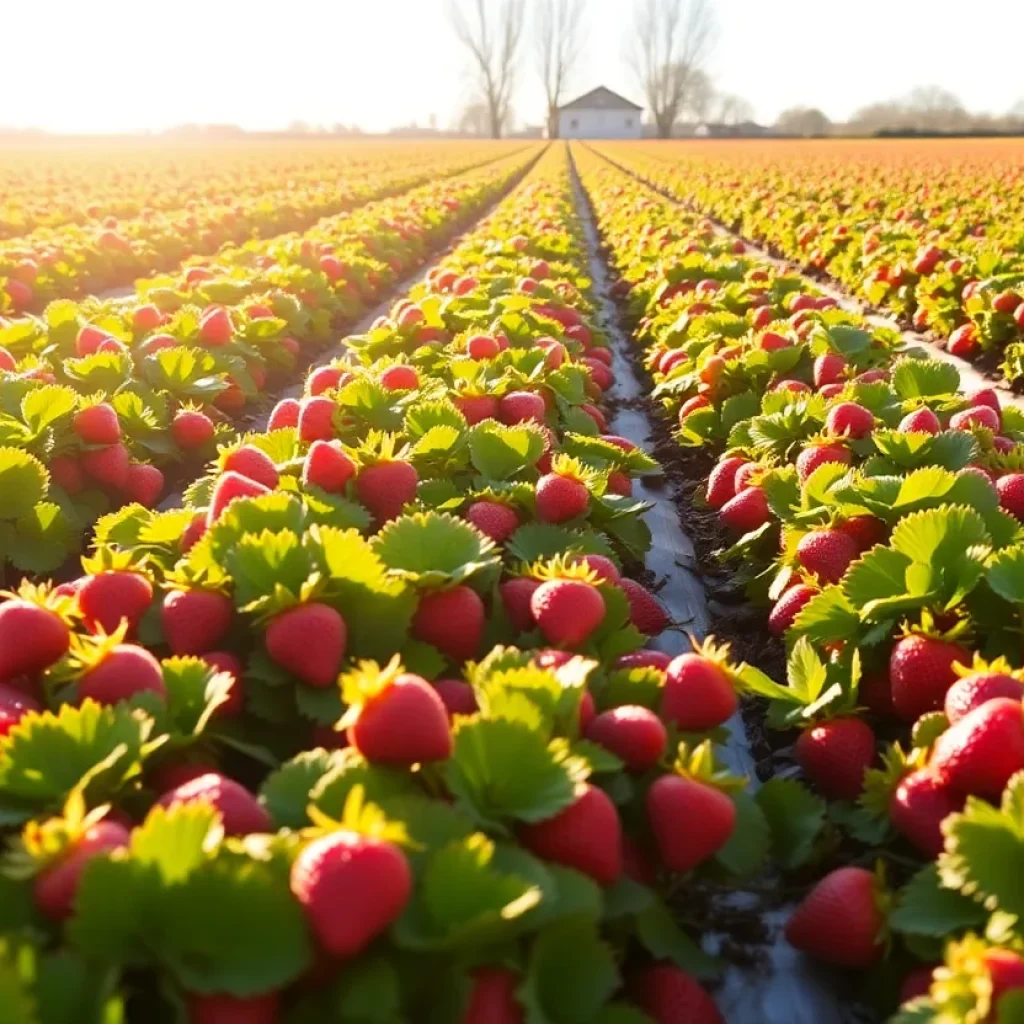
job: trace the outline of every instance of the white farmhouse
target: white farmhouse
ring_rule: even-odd
[[[642,137],[642,107],[601,86],[560,107],[558,111],[558,128],[560,138],[591,139],[638,139]]]

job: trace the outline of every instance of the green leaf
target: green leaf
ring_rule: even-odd
[[[383,806],[396,799],[413,795],[419,791],[416,782],[408,772],[379,765],[371,765],[352,748],[336,752],[336,762],[312,789],[310,802],[326,815],[339,821],[343,814],[346,800],[357,785],[363,787],[365,802]]]
[[[185,736],[195,735],[203,731],[211,715],[227,696],[232,684],[230,676],[225,673],[220,673],[199,657],[174,657],[162,661],[163,678],[167,692],[167,704],[168,716],[178,733]]]
[[[826,822],[826,803],[794,779],[774,778],[765,783],[756,793],[755,798],[763,813],[771,834],[773,860],[787,871],[803,866],[812,858],[816,841],[821,834]]]
[[[402,1009],[401,979],[396,964],[386,955],[378,955],[371,958],[361,957],[352,963],[345,965],[338,980],[333,1004],[338,1020],[351,1021],[361,1024],[401,1024],[405,1019]]]
[[[26,451],[8,447],[0,448],[0,519],[14,519],[31,514],[33,507],[46,498],[49,476],[41,461]]]
[[[490,419],[472,428],[469,441],[472,464],[481,475],[490,480],[502,480],[509,479],[534,465],[543,453],[545,440],[542,431],[534,425],[501,426]]]
[[[680,969],[702,980],[713,979],[721,973],[724,964],[708,954],[678,926],[675,919],[664,903],[657,899],[634,918],[637,938],[654,960],[667,960]]]
[[[960,386],[960,376],[955,366],[937,359],[902,358],[895,363],[891,376],[891,385],[901,399],[924,398],[957,393]]]
[[[61,567],[75,548],[79,539],[75,534],[64,510],[56,504],[49,502],[41,502],[17,519],[14,525],[15,534],[10,557],[13,564],[22,571],[38,574],[52,572]]]
[[[164,885],[173,885],[184,881],[208,859],[221,833],[220,816],[211,804],[204,801],[196,801],[165,808],[156,806],[150,811],[142,825],[133,830],[131,837],[130,856],[135,863],[152,870]]]
[[[1016,546],[999,552],[992,558],[987,573],[987,581],[992,590],[1005,600],[1018,605],[1024,605],[1024,547]]]
[[[74,390],[65,386],[49,385],[31,391],[23,399],[21,405],[21,417],[36,436],[41,435],[44,430],[61,418],[70,414],[78,405],[78,396]]]
[[[908,934],[942,938],[965,929],[982,928],[987,918],[985,907],[954,889],[942,886],[936,865],[928,864],[914,875],[900,892],[898,904],[889,917],[889,924],[894,930]]]
[[[757,872],[767,858],[771,844],[771,831],[765,815],[758,804],[748,792],[741,791],[729,794],[736,809],[736,824],[730,839],[717,853],[715,860],[734,875],[749,877]]]
[[[264,530],[258,534],[247,534],[238,541],[227,560],[227,567],[234,580],[236,606],[246,610],[255,603],[281,590],[298,597],[312,570],[312,560],[296,534],[288,530],[274,532]]]
[[[912,563],[909,557],[891,548],[877,546],[865,554],[851,567],[843,581],[842,589],[852,605],[861,609],[861,615],[868,619],[868,608],[872,603],[908,593],[907,571]]]
[[[855,634],[860,624],[860,618],[856,608],[839,586],[828,586],[807,603],[794,620],[793,629],[797,634],[805,635],[814,643],[826,643],[847,639]]]
[[[588,554],[601,554],[615,561],[615,552],[603,534],[587,531],[572,530],[552,524],[530,522],[519,527],[506,542],[505,549],[510,557],[525,563],[530,563],[572,551]]]
[[[260,788],[261,800],[273,819],[276,828],[300,829],[310,824],[307,811],[313,789],[335,768],[345,761],[341,752],[318,748],[301,752],[268,776]]]

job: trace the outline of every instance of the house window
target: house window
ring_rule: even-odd
[[[570,122],[570,128],[574,130],[578,128],[578,119],[574,118]]]

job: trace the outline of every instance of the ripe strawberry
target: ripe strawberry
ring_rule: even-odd
[[[71,633],[65,621],[55,612],[27,600],[13,598],[0,604],[0,680],[11,680],[22,675],[33,675],[44,670],[66,654],[70,643]]]
[[[1020,700],[996,698],[981,705],[967,714],[940,736],[934,746],[929,768],[960,792],[990,798],[998,798],[1010,777],[1024,767],[1024,719]]]
[[[406,504],[415,500],[419,479],[416,469],[408,462],[397,460],[365,466],[359,472],[356,478],[356,491],[360,502],[371,512],[377,525],[381,525],[401,515]]]
[[[655,1024],[725,1024],[725,1020],[717,1008],[712,998],[700,984],[688,974],[671,964],[651,964],[632,976],[629,989],[634,1001]]]
[[[855,867],[843,867],[833,871],[822,879],[803,900],[786,925],[785,937],[792,946],[825,962],[836,966],[861,969],[869,967],[881,957],[883,948],[880,938],[885,922],[876,900],[874,875],[866,869]]]
[[[1024,522],[1024,473],[1012,472],[999,477],[995,484],[999,497],[1001,507],[1007,512],[1019,520]]]
[[[405,856],[397,846],[384,840],[340,829],[313,840],[299,854],[291,868],[290,889],[305,911],[311,928],[322,949],[334,957],[355,957],[402,914],[411,896],[413,884],[412,874]]]
[[[121,430],[116,411],[108,403],[101,403],[81,409],[72,419],[72,429],[85,444],[94,445],[115,445],[121,438]]]
[[[312,444],[307,453],[303,468],[302,479],[304,486],[315,486],[326,492],[334,494],[343,494],[349,480],[355,475],[357,465],[333,442],[318,440]]]
[[[998,672],[977,672],[971,675],[960,678],[950,687],[945,696],[944,710],[949,723],[954,724],[975,708],[990,700],[1002,697],[1019,700],[1024,696],[1024,685],[1012,676]]]
[[[589,502],[589,492],[584,484],[571,476],[549,473],[539,479],[536,486],[537,517],[544,523],[562,523],[582,515],[586,512]]]
[[[27,714],[31,712],[40,712],[42,709],[40,704],[23,690],[14,685],[0,682],[0,739],[6,736],[15,725]]]
[[[985,406],[990,408],[998,413],[1000,410],[1000,401],[997,392],[992,387],[987,387],[971,392],[967,396],[971,406],[976,407]]]
[[[312,442],[316,440],[332,440],[335,436],[334,417],[336,409],[336,404],[332,399],[322,396],[305,397],[301,402],[298,423],[298,431],[300,439],[307,442]]]
[[[659,669],[663,671],[667,669],[672,660],[672,656],[660,651],[643,649],[622,655],[617,659],[614,665],[616,669],[629,669],[639,667],[650,667]]]
[[[230,676],[232,681],[227,692],[227,699],[216,708],[215,715],[221,717],[234,717],[241,713],[244,707],[243,667],[238,657],[227,651],[208,651],[201,655],[202,660],[218,672]]]
[[[960,356],[966,356],[970,354],[978,347],[977,328],[973,323],[966,323],[957,328],[950,334],[947,344],[947,350],[952,354]]]
[[[542,425],[545,420],[546,408],[543,398],[536,393],[523,391],[515,391],[507,394],[501,398],[498,404],[498,417],[505,425],[512,425],[523,422],[535,422]]]
[[[630,622],[642,633],[651,636],[661,633],[669,623],[669,617],[659,600],[648,590],[636,581],[623,577],[617,583],[627,598],[630,610]]]
[[[215,431],[214,425],[210,418],[200,411],[187,409],[181,409],[176,412],[171,425],[171,431],[173,439],[178,446],[186,450],[192,450],[203,446],[212,441]]]
[[[874,426],[874,416],[867,408],[854,402],[842,402],[831,408],[826,419],[826,429],[831,434],[856,438],[862,438],[870,434]]]
[[[174,655],[202,655],[219,647],[231,627],[234,609],[230,598],[223,594],[209,590],[171,590],[165,598],[161,610],[161,621],[165,639]]]
[[[148,508],[154,508],[164,490],[165,479],[161,470],[149,464],[141,463],[131,463],[129,467],[123,490],[127,499]]]
[[[701,732],[715,728],[724,723],[737,710],[738,700],[735,690],[726,673],[711,659],[695,652],[678,655],[667,667],[659,712],[662,719],[684,731]]]
[[[219,813],[225,834],[232,836],[243,836],[252,833],[266,833],[272,831],[273,827],[270,815],[257,798],[238,782],[218,772],[210,771],[180,785],[162,794],[155,805],[165,808],[201,801],[209,803]]]
[[[737,469],[734,479],[735,492],[738,494],[747,489],[757,484],[757,477],[764,470],[758,463],[752,462],[747,462]]]
[[[279,473],[273,460],[262,450],[252,445],[245,445],[227,454],[223,462],[223,471],[237,473],[261,484],[269,490],[276,488],[279,482]]]
[[[0,347],[0,372],[15,372],[17,367],[17,362],[10,352],[6,348]]]
[[[601,555],[592,553],[572,556],[569,561],[575,565],[584,565],[596,575],[600,581],[615,584],[620,584],[622,577],[617,567],[611,559]]]
[[[333,366],[324,366],[316,369],[308,376],[306,383],[306,391],[308,395],[313,396],[321,395],[332,388],[337,388],[343,374],[350,376],[342,368]]]
[[[838,583],[859,553],[857,544],[848,534],[836,529],[822,529],[805,534],[798,543],[796,550],[797,560],[806,571],[817,576],[822,582],[827,584]]]
[[[198,541],[205,533],[207,529],[207,519],[204,514],[198,513],[193,518],[191,522],[185,529],[181,537],[179,546],[182,552],[187,553]]]
[[[848,717],[821,721],[802,732],[795,745],[796,758],[802,770],[825,796],[831,799],[856,800],[863,788],[864,775],[875,758],[875,737],[871,727],[858,718]]]
[[[910,971],[904,978],[899,990],[898,1000],[900,1007],[917,998],[928,995],[933,981],[933,973],[936,965],[929,964]]]
[[[826,353],[816,357],[813,368],[813,378],[815,386],[819,388],[825,385],[838,383],[844,380],[848,368],[848,364],[844,357],[835,353]]]
[[[96,665],[86,670],[77,680],[77,690],[79,701],[90,699],[105,705],[113,705],[129,699],[141,692],[152,692],[162,699],[166,698],[166,690],[161,665],[153,655],[144,648],[128,644],[118,644],[110,649]]]
[[[72,916],[82,872],[92,860],[128,845],[130,838],[128,830],[122,825],[105,818],[88,827],[54,862],[47,865],[35,878],[33,895],[36,905],[45,916],[53,921],[63,921]]]
[[[965,802],[965,796],[955,791],[947,781],[928,769],[911,772],[900,781],[890,798],[889,817],[894,828],[904,836],[918,849],[933,859],[944,849],[944,839],[940,827],[943,820],[951,814],[962,810]]]
[[[95,353],[101,343],[109,336],[106,332],[90,323],[81,327],[77,335],[75,348],[76,354],[79,358]]]
[[[765,492],[760,486],[754,486],[746,489],[727,502],[720,511],[720,518],[725,525],[738,532],[746,533],[754,530],[771,520],[771,513]]]
[[[234,331],[230,317],[227,310],[220,306],[214,306],[204,311],[200,318],[199,335],[200,340],[209,346],[222,346],[231,341]]]
[[[299,401],[290,397],[280,400],[275,406],[270,415],[267,426],[268,432],[289,427],[297,428],[301,409]]]
[[[83,615],[86,628],[92,632],[102,629],[106,633],[113,633],[124,619],[128,622],[129,632],[133,632],[152,601],[153,589],[149,579],[136,571],[103,571],[97,574],[86,576],[77,590],[79,608]]]
[[[498,587],[506,614],[514,627],[521,632],[529,631],[535,624],[531,604],[533,594],[540,587],[540,581],[527,577],[519,577],[503,581]]]
[[[493,395],[479,395],[461,394],[453,397],[453,402],[462,413],[470,427],[487,419],[498,419],[499,400]]]
[[[432,684],[444,704],[449,716],[475,714],[479,709],[477,700],[472,687],[462,679],[439,679]]]
[[[960,411],[952,415],[949,422],[950,429],[957,430],[970,430],[976,427],[985,427],[997,433],[1001,428],[1001,418],[999,412],[986,405],[981,405]]]
[[[584,643],[601,623],[605,614],[605,602],[599,590],[585,581],[577,579],[555,579],[542,582],[533,593],[530,599],[530,609],[534,620],[549,643],[558,646],[576,647]]]
[[[484,534],[499,544],[508,539],[520,525],[517,513],[509,506],[498,502],[487,500],[480,500],[472,503],[466,510],[466,519]]]
[[[466,1008],[459,1020],[461,1024],[525,1024],[525,1011],[516,998],[516,990],[521,981],[521,976],[503,967],[479,967],[471,973],[472,986]]]
[[[52,481],[65,490],[71,497],[79,494],[85,487],[85,478],[79,463],[69,456],[54,456],[49,463],[49,470]]]
[[[585,734],[587,739],[599,744],[620,758],[630,771],[643,772],[654,766],[664,753],[667,741],[667,733],[660,719],[644,706],[623,705],[598,714],[588,726]]]
[[[852,460],[850,450],[841,445],[833,443],[815,444],[803,449],[795,462],[800,483],[805,482],[818,467],[826,463],[835,463],[849,466]]]
[[[144,332],[150,331],[161,325],[162,321],[162,315],[159,309],[150,303],[136,307],[132,314],[132,324],[135,329]]]
[[[419,377],[415,368],[407,365],[395,365],[386,369],[380,376],[380,384],[387,390],[416,390],[419,386]]]
[[[721,460],[712,471],[708,479],[706,494],[707,504],[713,509],[717,510],[722,508],[725,503],[735,497],[736,491],[735,482],[736,474],[740,467],[746,464],[747,460],[740,457],[729,457]]]
[[[217,480],[212,493],[207,518],[208,525],[212,525],[216,522],[227,507],[235,500],[245,498],[254,498],[271,493],[267,487],[238,473],[229,471],[221,475]]]
[[[912,722],[926,712],[941,709],[948,689],[958,678],[953,668],[956,663],[966,665],[970,663],[970,654],[958,645],[913,633],[901,639],[894,645],[890,657],[889,674],[892,685],[893,706],[897,715],[907,722]]]
[[[836,529],[852,538],[856,545],[859,553],[866,551],[878,544],[884,543],[887,538],[887,528],[884,522],[873,515],[865,514],[853,516],[837,524]]]
[[[277,992],[263,995],[240,998],[228,995],[204,995],[190,994],[187,999],[188,1024],[278,1024],[280,999]]]
[[[799,613],[808,602],[819,593],[818,589],[806,584],[798,584],[785,591],[774,606],[769,616],[768,623],[769,629],[776,637],[781,637],[790,629]]]
[[[451,754],[452,740],[447,709],[438,692],[425,680],[414,674],[407,673],[398,676],[362,704],[347,733],[350,744],[370,762],[383,764],[408,765],[423,762],[446,760]]]
[[[727,795],[710,785],[677,775],[662,775],[649,788],[646,799],[647,814],[661,863],[671,871],[681,873],[688,872],[716,854],[730,838],[735,828],[736,814],[735,805]]]
[[[474,334],[467,338],[465,344],[467,354],[474,360],[483,360],[492,359],[500,353],[500,347],[496,339],[490,336],[481,334]]]
[[[81,452],[80,463],[86,474],[99,483],[123,491],[128,478],[130,463],[128,449],[121,443],[116,443],[104,448]]]
[[[411,624],[411,634],[415,639],[431,644],[452,660],[461,663],[474,657],[479,649],[485,623],[486,613],[483,602],[477,593],[469,586],[459,585],[447,589],[425,593],[421,597]]]
[[[1024,988],[1024,959],[1013,950],[993,948],[986,951],[983,956],[984,963],[989,975],[991,986],[991,1004],[994,1013],[998,1014],[1000,1001],[1007,991]]]
[[[265,636],[267,653],[274,662],[294,675],[305,684],[317,688],[325,688],[335,684],[345,652],[347,641],[346,623],[338,611],[323,603],[311,602],[285,610],[274,617],[268,625]]]
[[[623,873],[622,828],[618,812],[610,798],[597,787],[584,783],[578,787],[574,801],[551,818],[521,826],[518,837],[525,847],[541,858],[582,872],[602,885],[612,885]]]
[[[897,429],[901,432],[915,432],[933,434],[939,433],[942,429],[940,420],[934,411],[927,407],[923,407],[904,416]]]

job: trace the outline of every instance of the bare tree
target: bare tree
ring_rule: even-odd
[[[628,56],[639,84],[642,88],[659,137],[670,137],[673,127],[686,105],[695,77],[709,54],[715,35],[715,21],[711,0],[640,0],[636,13],[633,41]]]
[[[539,0],[535,25],[535,41],[538,63],[546,95],[548,136],[553,139],[558,136],[558,109],[562,102],[564,90],[578,60],[582,47],[581,20],[583,8],[582,0]]]
[[[777,119],[776,126],[779,132],[786,135],[809,136],[819,136],[828,134],[831,129],[831,123],[829,119],[820,109],[805,107],[793,107],[782,112]]]
[[[475,67],[479,91],[487,106],[490,135],[498,139],[509,122],[511,96],[514,84],[516,60],[523,29],[525,0],[468,0],[468,3],[452,0],[452,19],[456,36],[469,52]],[[469,7],[468,16],[463,7]]]
[[[475,135],[487,136],[490,125],[490,117],[488,105],[485,101],[478,100],[469,103],[461,110],[454,127],[459,131]]]
[[[737,124],[744,121],[752,121],[754,113],[753,107],[747,100],[734,94],[721,93],[717,97],[717,121],[723,124]]]

